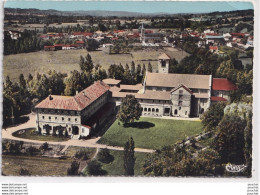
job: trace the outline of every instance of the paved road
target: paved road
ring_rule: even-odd
[[[2,129],[2,138],[14,140],[21,141],[36,143],[42,144],[43,143],[47,141],[32,140],[21,138],[16,137],[12,136],[12,133],[19,130],[29,128],[33,128],[35,127],[36,115],[32,113],[27,116],[29,116],[29,120],[25,123],[14,127],[7,128],[6,130],[4,129]],[[55,145],[74,146],[88,147],[101,149],[104,148],[106,148],[112,150],[124,150],[124,148],[122,147],[103,145],[105,144],[98,144],[97,141],[102,137],[98,137],[96,138],[95,138],[87,140],[74,140],[72,139],[67,141],[61,142],[56,142],[50,141],[47,143]],[[135,148],[135,151],[138,152],[153,153],[154,151],[155,150],[140,148]]]

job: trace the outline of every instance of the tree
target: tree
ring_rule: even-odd
[[[169,64],[169,73],[174,73],[175,66],[179,65],[178,64],[178,61],[174,58],[172,59],[170,59]]]
[[[220,102],[212,104],[209,108],[204,114],[202,118],[202,124],[203,124],[206,131],[210,131],[214,130],[223,117],[224,115],[224,109],[226,105],[226,104],[222,102]]]
[[[244,130],[246,126],[246,121],[236,114],[226,114],[217,127],[216,137],[215,138],[213,144],[213,149],[214,149],[220,154],[222,163],[226,163],[243,164],[244,162],[244,149],[245,143],[244,134]]]
[[[135,146],[134,141],[132,137],[131,136],[125,144],[124,147],[124,163],[125,175],[130,176],[134,176],[134,171],[135,161],[136,159],[134,154],[134,150]]]
[[[99,42],[94,39],[88,39],[86,45],[87,52],[88,51],[93,51],[97,50],[99,46]]]
[[[118,115],[117,114],[118,119],[124,123],[124,126],[126,126],[130,124],[135,120],[139,120],[140,117],[142,113],[142,109],[140,104],[135,98],[133,95],[127,95],[122,101]]]
[[[135,65],[134,61],[132,61],[131,66],[131,74],[134,78],[135,74]]]
[[[88,174],[91,175],[97,176],[100,175],[105,175],[106,173],[106,171],[102,170],[102,167],[100,163],[96,160],[93,160],[89,162],[87,168]]]
[[[153,69],[151,63],[149,61],[148,66],[148,72],[153,72]]]
[[[67,169],[67,175],[71,176],[75,176],[79,175],[78,168],[79,170],[80,163],[76,161],[72,161],[71,166],[71,167]]]
[[[95,67],[94,74],[93,73],[93,78],[95,81],[102,80],[106,78],[107,78],[107,74],[105,69],[103,69],[101,65],[97,64]]]
[[[97,158],[100,162],[105,163],[109,163],[113,161],[114,159],[114,157],[110,154],[109,149],[105,148],[106,149],[103,149],[98,153]]]
[[[94,67],[94,65],[91,57],[90,54],[86,54],[88,55],[84,58],[83,56],[80,56],[80,61],[79,63],[81,71],[89,73],[91,73]]]

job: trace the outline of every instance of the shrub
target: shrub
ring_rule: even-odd
[[[49,149],[49,144],[46,142],[42,144],[40,148],[41,149],[45,151]]]
[[[19,175],[20,173],[20,176],[30,176],[31,175],[28,169],[21,168],[20,171]]]
[[[37,154],[39,151],[40,150],[32,146],[30,146],[30,147],[26,149],[26,153],[31,156],[37,155]]]
[[[98,161],[102,162],[103,163],[109,163],[113,161],[114,159],[114,157],[112,156],[107,148],[104,148],[106,149],[102,149],[98,154],[97,157]]]
[[[102,170],[101,164],[96,160],[92,160],[94,161],[90,161],[87,168],[88,174],[91,175],[97,176],[100,175],[105,175],[106,173],[106,171]]]
[[[80,151],[77,151],[75,155],[75,158],[84,160],[88,160],[89,159],[89,155],[87,151],[83,149],[80,149]]]
[[[74,161],[71,163],[71,167],[67,169],[67,175],[74,176],[79,175],[78,168],[79,170],[80,163],[76,161]]]

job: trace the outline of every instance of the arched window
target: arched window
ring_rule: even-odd
[[[147,108],[144,108],[144,111],[147,111]]]
[[[152,111],[151,110],[151,108],[148,108],[148,112]]]
[[[155,112],[155,110],[156,109],[152,108],[152,112]]]
[[[159,112],[159,109],[157,107],[156,112]]]
[[[178,113],[177,109],[175,109],[174,114],[177,115]]]

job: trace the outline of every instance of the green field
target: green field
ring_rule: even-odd
[[[57,72],[68,73],[73,70],[79,70],[79,64],[80,55],[85,56],[87,55],[87,51],[85,49],[73,50],[47,51],[42,51],[36,52],[11,55],[4,56],[3,63],[3,77],[9,76],[11,80],[18,81],[19,76],[22,72],[26,78],[30,72],[33,76],[36,72],[43,73],[47,73],[48,70],[56,70]],[[90,52],[94,64],[100,64],[106,69],[112,64],[120,64],[124,65],[127,63],[130,65],[133,60],[137,64],[145,64],[147,65],[150,60],[155,72],[157,69],[157,63],[158,57],[164,50],[153,50],[145,51],[147,50],[134,51],[129,54],[119,54],[109,55],[102,50],[98,51]],[[180,51],[175,51],[174,55],[177,60],[181,60],[183,58],[188,54],[184,52],[184,54]]]
[[[106,171],[108,176],[120,176],[124,175],[123,158],[123,151],[118,151],[110,150],[110,154],[114,157],[114,159],[111,163],[107,164],[102,163],[102,169]],[[135,152],[136,161],[135,164],[135,176],[141,176],[142,174],[142,166],[144,162],[147,155],[147,153],[145,153]]]
[[[169,119],[165,119],[149,118],[143,117],[138,121],[136,121],[135,126],[137,127],[130,127],[126,128],[122,126],[122,122],[119,126],[117,119],[114,123],[107,131],[98,142],[99,143],[115,146],[123,146],[130,136],[132,136],[135,142],[135,148],[142,148],[159,149],[166,145],[171,145],[182,139],[186,138],[188,136],[192,136],[197,134],[203,131],[201,122],[197,121],[173,120]]]
[[[67,174],[67,169],[70,167],[72,159],[60,160],[56,158],[50,158],[46,157],[32,156],[2,155],[2,172],[4,175],[13,176],[18,176],[21,168],[28,169],[31,175],[48,176],[66,176]]]
[[[24,129],[17,131],[13,133],[13,136],[22,138],[27,139],[33,140],[46,141],[51,141],[60,142],[69,140],[69,138],[60,137],[56,136],[48,135],[50,136],[44,135],[40,135],[36,134],[35,129],[36,128],[27,128],[29,129]],[[25,132],[21,134],[18,133],[24,130]]]

